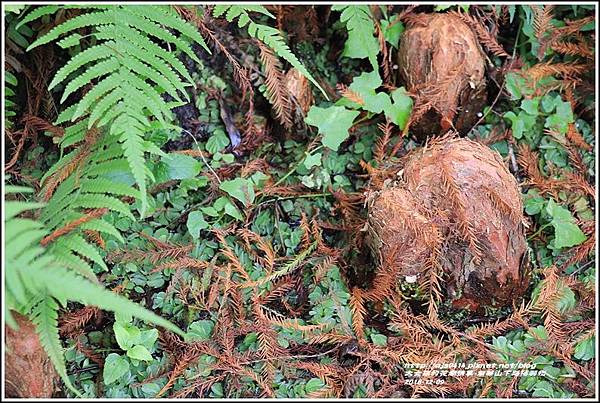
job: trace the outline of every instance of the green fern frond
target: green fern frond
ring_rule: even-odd
[[[247,30],[250,36],[259,40],[269,47],[280,57],[287,61],[318,88],[328,101],[328,96],[324,90],[308,71],[306,68],[290,50],[279,30],[269,26],[256,23],[250,18],[249,12],[259,12],[272,18],[276,18],[262,6],[258,5],[217,5],[213,10],[213,16],[218,17],[224,14],[227,21],[232,23],[237,17],[239,28],[247,26]]]
[[[11,119],[16,116],[16,104],[12,99],[15,95],[14,87],[15,89],[18,83],[16,77],[9,71],[5,71],[4,89],[5,111],[5,127],[9,128],[9,129],[13,127],[13,123]]]
[[[72,207],[93,208],[107,208],[110,210],[118,212],[134,220],[135,219],[128,206],[120,200],[113,197],[102,194],[80,194],[72,202]]]
[[[174,44],[176,48],[198,61],[190,45],[190,41],[196,42],[210,52],[204,40],[197,29],[182,19],[167,6],[114,5],[95,8],[60,24],[31,44],[28,49],[62,39],[60,45],[66,47],[78,44],[81,38],[77,31],[82,28],[91,29],[91,35],[95,37],[97,44],[78,53],[61,68],[50,83],[50,88],[66,84],[60,102],[65,102],[68,97],[88,84],[95,84],[76,104],[68,108],[60,114],[57,123],[74,122],[81,118],[87,118],[87,128],[117,125],[118,129],[105,132],[117,133],[114,140],[119,142],[140,191],[138,197],[141,201],[142,217],[147,209],[146,183],[150,176],[144,164],[145,159],[144,136],[148,129],[150,119],[155,119],[166,129],[171,116],[171,110],[176,104],[166,102],[161,96],[164,91],[172,96],[176,102],[181,102],[182,96],[189,100],[185,87],[192,84],[192,78],[181,61],[170,52],[158,45],[156,41]],[[65,138],[64,148],[75,144],[85,135],[79,130],[72,130]],[[44,15],[52,14],[57,8],[34,9],[25,19],[30,22]]]
[[[56,263],[66,268],[77,272],[84,277],[88,278],[91,281],[96,282],[98,281],[95,273],[91,265],[82,258],[69,250],[52,245],[49,249],[49,253],[51,253]]]
[[[71,233],[57,239],[54,243],[55,247],[65,250],[70,250],[80,255],[80,256],[88,259],[99,265],[104,271],[108,271],[108,269],[97,249],[88,242],[80,235],[77,233]]]
[[[119,242],[124,243],[125,241],[119,231],[111,224],[104,220],[100,219],[96,219],[85,223],[80,226],[80,229],[85,230],[89,230],[101,232],[112,236],[116,238]]]
[[[139,197],[138,191],[132,187],[128,185],[120,183],[117,183],[108,179],[100,177],[95,179],[92,181],[86,181],[81,184],[80,188],[82,192],[91,193],[105,193],[123,196]]]
[[[82,119],[82,120],[70,126],[65,129],[65,134],[62,136],[60,144],[61,150],[63,153],[65,149],[74,145],[84,140],[87,133],[87,119]]]
[[[58,329],[58,305],[54,299],[48,295],[43,295],[39,303],[33,308],[31,319],[35,326],[40,342],[61,378],[65,384],[72,392],[81,397],[80,393],[72,384],[67,374],[63,349],[60,341]]]

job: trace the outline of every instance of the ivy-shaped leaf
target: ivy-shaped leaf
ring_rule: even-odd
[[[348,38],[345,44],[344,50],[342,55],[348,57],[361,59],[368,58],[374,70],[378,70],[377,56],[379,52],[379,43],[374,35],[375,29],[370,10],[368,5],[333,5],[332,11],[343,11],[339,20],[345,23],[348,31]]]
[[[310,125],[318,127],[320,135],[323,135],[322,144],[336,152],[341,143],[349,137],[349,130],[353,123],[355,118],[359,115],[359,111],[352,111],[340,106],[333,106],[326,108],[312,106],[307,115],[305,122]]]
[[[577,225],[574,218],[568,210],[555,203],[552,199],[550,199],[546,208],[547,213],[552,217],[551,224],[554,228],[555,232],[554,245],[557,248],[571,247],[583,243],[587,238],[585,235]]]

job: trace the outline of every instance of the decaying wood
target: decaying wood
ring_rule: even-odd
[[[11,312],[18,325],[18,329],[13,329],[7,325],[5,329],[5,344],[6,350],[5,357],[5,391],[6,397],[19,398],[51,398],[58,383],[59,377],[41,344],[33,323],[24,316],[15,312]]]

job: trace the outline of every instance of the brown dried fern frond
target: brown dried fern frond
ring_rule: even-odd
[[[564,42],[557,42],[550,45],[551,49],[558,53],[566,55],[583,57],[587,59],[594,59],[594,52],[590,49],[590,45],[584,42]]]
[[[339,82],[336,86],[342,97],[343,97],[364,107],[365,103],[365,102],[361,95],[356,92],[345,85],[340,83]]]
[[[583,74],[591,69],[589,65],[576,62],[567,62],[553,63],[550,61],[548,62],[540,63],[536,64],[524,71],[523,75],[532,80],[537,81],[543,78],[551,76],[560,76],[570,78]]]
[[[97,307],[91,306],[86,306],[86,307],[70,312],[68,312],[60,316],[59,323],[59,331],[62,336],[69,338],[79,331],[90,322],[98,317],[102,313]]]
[[[312,242],[311,239],[312,230],[305,213],[301,211],[300,227],[302,231],[301,246],[303,248],[307,248],[310,244]]]
[[[232,249],[225,238],[225,231],[216,228],[212,230],[221,246],[220,254],[226,258],[231,264],[233,268],[245,281],[250,282],[251,280],[249,275],[243,266],[236,253]]]
[[[536,302],[533,306],[533,309],[541,311],[544,322],[544,326],[549,336],[549,343],[556,345],[563,343],[567,336],[562,324],[561,315],[556,306],[557,302],[560,298],[562,293],[559,288],[561,281],[556,266],[550,266],[543,270],[544,278],[542,282],[540,293]]]
[[[527,323],[526,317],[530,314],[530,307],[525,305],[524,301],[519,308],[513,311],[507,318],[500,320],[500,319],[493,323],[476,326],[466,331],[467,334],[473,337],[482,338],[500,334],[519,327],[526,327]]]
[[[574,123],[569,123],[566,135],[567,139],[574,145],[584,150],[589,151],[592,149],[591,145],[587,143],[583,137],[579,132],[576,127]],[[574,107],[574,105],[571,106]]]
[[[247,250],[251,251],[251,243],[253,243],[259,251],[263,253],[264,256],[259,256],[255,254],[256,260],[261,264],[270,272],[274,268],[275,264],[276,256],[271,243],[267,242],[267,241],[257,234],[245,228],[243,228],[238,230],[238,233],[247,245]]]
[[[71,221],[62,227],[57,229],[47,236],[43,238],[40,242],[41,246],[45,246],[58,238],[71,232],[83,224],[90,221],[101,217],[108,212],[108,208],[101,208],[99,209],[89,210],[79,218]]]
[[[591,254],[595,251],[596,235],[594,231],[593,233],[588,236],[588,239],[581,244],[571,249],[571,256],[567,260],[562,266],[563,269],[565,269],[571,265],[584,262],[589,259]]]
[[[83,166],[91,152],[92,148],[99,136],[99,132],[97,129],[93,128],[86,134],[84,142],[78,149],[77,154],[70,162],[61,167],[49,177],[46,179],[42,193],[42,199],[45,201],[49,201],[57,187],[72,174]]]
[[[555,198],[562,185],[558,180],[546,177],[540,172],[538,154],[532,150],[526,143],[520,143],[517,148],[517,163],[525,172],[529,184],[539,189],[542,194],[550,194]]]
[[[540,43],[544,38],[545,34],[552,28],[551,24],[552,16],[553,18],[554,6],[552,5],[547,5],[543,6],[537,5],[532,7],[534,12],[533,26],[536,37]]]
[[[267,304],[272,302],[281,300],[288,292],[295,288],[295,284],[289,276],[281,278],[271,289],[262,295],[258,296],[257,303],[262,304]]]
[[[273,105],[275,116],[282,125],[288,130],[293,127],[293,108],[288,89],[285,82],[285,77],[282,71],[282,67],[280,62],[271,49],[264,45],[259,41],[255,41],[259,48],[261,61],[265,71],[265,82],[270,103]]]
[[[376,162],[380,165],[383,161],[385,157],[386,153],[386,149],[391,139],[392,135],[393,125],[388,121],[384,124],[379,124],[378,127],[383,135],[378,137],[375,143],[373,151],[374,158]]]
[[[21,120],[23,124],[29,127],[34,130],[39,130],[48,131],[52,133],[53,137],[57,137],[59,138],[63,136],[66,131],[61,127],[53,125],[44,119],[33,115],[25,114]]]
[[[189,268],[202,269],[206,269],[211,266],[209,262],[190,257],[185,256],[170,260],[162,263],[154,268],[150,273],[153,273],[168,269],[180,269]]]
[[[95,243],[99,248],[103,249],[107,248],[104,240],[99,231],[89,230],[84,230],[84,234],[85,234],[87,239]]]
[[[350,301],[350,307],[352,314],[352,327],[358,339],[364,339],[364,319],[367,313],[361,289],[354,287],[351,294]]]

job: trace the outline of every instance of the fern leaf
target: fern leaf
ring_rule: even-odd
[[[100,100],[93,109],[89,116],[87,123],[88,129],[92,127],[95,124],[102,126],[112,119],[118,115],[119,111],[114,111],[114,115],[111,115],[111,110],[124,96],[122,89],[117,87],[111,91]]]
[[[94,208],[106,208],[120,213],[132,219],[135,219],[130,211],[129,207],[119,200],[113,197],[101,194],[83,194],[76,197],[76,198],[72,203],[72,207]]]
[[[74,253],[66,249],[62,249],[53,245],[50,250],[50,252],[55,262],[66,268],[73,270],[77,272],[84,277],[88,278],[92,281],[97,282],[97,277],[89,263]]]
[[[158,59],[157,63],[161,64],[165,69],[169,69],[171,67],[187,80],[188,84],[193,85],[193,80],[182,61],[175,57],[172,53],[165,50],[150,40],[145,36],[140,34],[138,30],[132,29],[127,31],[127,36],[131,41],[131,42],[136,44],[138,49],[143,49],[147,52],[148,56]],[[159,60],[161,59],[167,63],[163,63]],[[120,34],[118,30],[116,34]]]
[[[132,187],[128,185],[120,183],[115,182],[105,178],[95,178],[95,179],[88,181],[83,182],[80,187],[82,192],[91,193],[106,193],[123,196],[129,196],[137,198],[139,197],[138,191]]]
[[[348,38],[345,45],[343,55],[352,58],[368,58],[374,70],[378,70],[377,55],[380,49],[379,44],[375,36],[375,27],[370,9],[368,5],[333,5],[331,11],[341,11],[340,21],[345,22],[348,33]]]
[[[94,246],[89,243],[80,235],[76,233],[71,233],[60,238],[55,241],[55,244],[59,247],[67,250],[71,250],[77,253],[81,256],[89,259],[99,265],[104,271],[108,271],[108,268],[104,262],[102,257]]]
[[[140,188],[140,195],[142,203],[142,211],[145,212],[147,208],[146,187],[145,183],[146,173],[146,167],[144,162],[143,135],[143,131],[133,129],[137,126],[132,121],[129,114],[125,114],[120,116],[113,126],[113,128],[118,135],[120,134],[120,141],[123,147],[123,151],[134,177]],[[127,130],[128,126],[131,129]]]
[[[179,49],[185,53],[193,60],[200,64],[200,61],[189,45],[186,42],[167,31],[159,25],[149,20],[134,14],[127,14],[127,24],[132,27],[137,29],[141,32],[149,34],[164,42],[172,43]]]
[[[251,19],[247,12],[257,11],[269,16],[273,17],[264,7],[260,6],[229,6],[215,7],[213,10],[213,16],[218,17],[225,13],[227,21],[231,22],[237,17],[241,23],[237,24],[242,27],[248,23],[248,31],[249,35],[261,41],[275,51],[276,54],[287,61],[319,89],[326,99],[328,99],[326,92],[312,76],[304,66],[291,51],[279,31],[272,27],[255,23]]]
[[[100,219],[97,219],[90,221],[83,224],[79,227],[83,230],[90,230],[95,231],[102,232],[106,234],[111,235],[116,238],[119,242],[124,243],[125,241],[119,231],[111,224],[104,220]]]
[[[21,27],[30,22],[34,21],[42,16],[54,14],[59,10],[65,6],[49,5],[47,6],[42,6],[35,9],[30,13],[26,16],[21,19],[14,29],[18,30]]]
[[[126,74],[121,74],[122,70],[121,68],[119,71],[112,74],[102,80],[91,89],[79,102],[76,110],[70,120],[73,121],[80,117],[90,109],[91,105],[96,103],[98,99],[110,91],[119,87],[122,83]],[[88,128],[92,126],[94,122],[88,122]]]
[[[127,171],[128,167],[129,167],[128,162],[125,158],[118,158],[99,162],[88,167],[86,173],[89,177],[94,176],[99,176],[108,174],[114,172],[123,171]]]
[[[82,120],[66,128],[65,129],[65,133],[61,139],[60,145],[63,152],[67,148],[84,140],[87,133],[86,127],[87,127],[87,119],[82,119]]]
[[[44,206],[44,203],[25,203],[19,202],[7,201],[4,206],[5,220],[8,220],[14,217],[24,211],[40,208]]]
[[[81,397],[80,393],[71,383],[67,375],[63,349],[61,345],[58,329],[58,305],[54,299],[46,295],[34,308],[32,314],[32,321],[35,325],[40,342],[64,383],[72,392]]]
[[[27,48],[27,51],[37,47],[54,41],[62,35],[77,29],[94,26],[95,25],[101,25],[112,24],[117,16],[116,13],[117,9],[112,8],[104,11],[87,13],[70,19],[55,27],[38,39]]]
[[[42,270],[36,271],[33,281],[37,288],[50,290],[60,298],[61,297],[67,300],[76,301],[86,305],[96,306],[101,309],[134,316],[140,319],[163,327],[183,337],[186,335],[176,326],[161,317],[120,295],[107,290],[102,287],[87,280],[70,271],[57,266],[52,265]]]
[[[199,44],[211,55],[211,52],[204,40],[204,39],[195,28],[188,24],[174,13],[169,12],[170,8],[163,6],[145,6],[141,7],[137,6],[128,6],[125,8],[129,10],[133,13],[143,17],[148,18],[159,24],[163,24],[177,30],[186,36]]]
[[[114,57],[109,57],[111,58],[99,62],[95,59],[89,60],[97,62],[93,66],[85,71],[85,72],[69,82],[64,91],[60,102],[62,103],[66,100],[68,96],[93,80],[116,71],[120,66],[119,61]],[[51,84],[50,88],[59,83],[60,81],[53,85],[52,85],[59,77],[57,74]],[[85,51],[80,54],[83,54]]]

